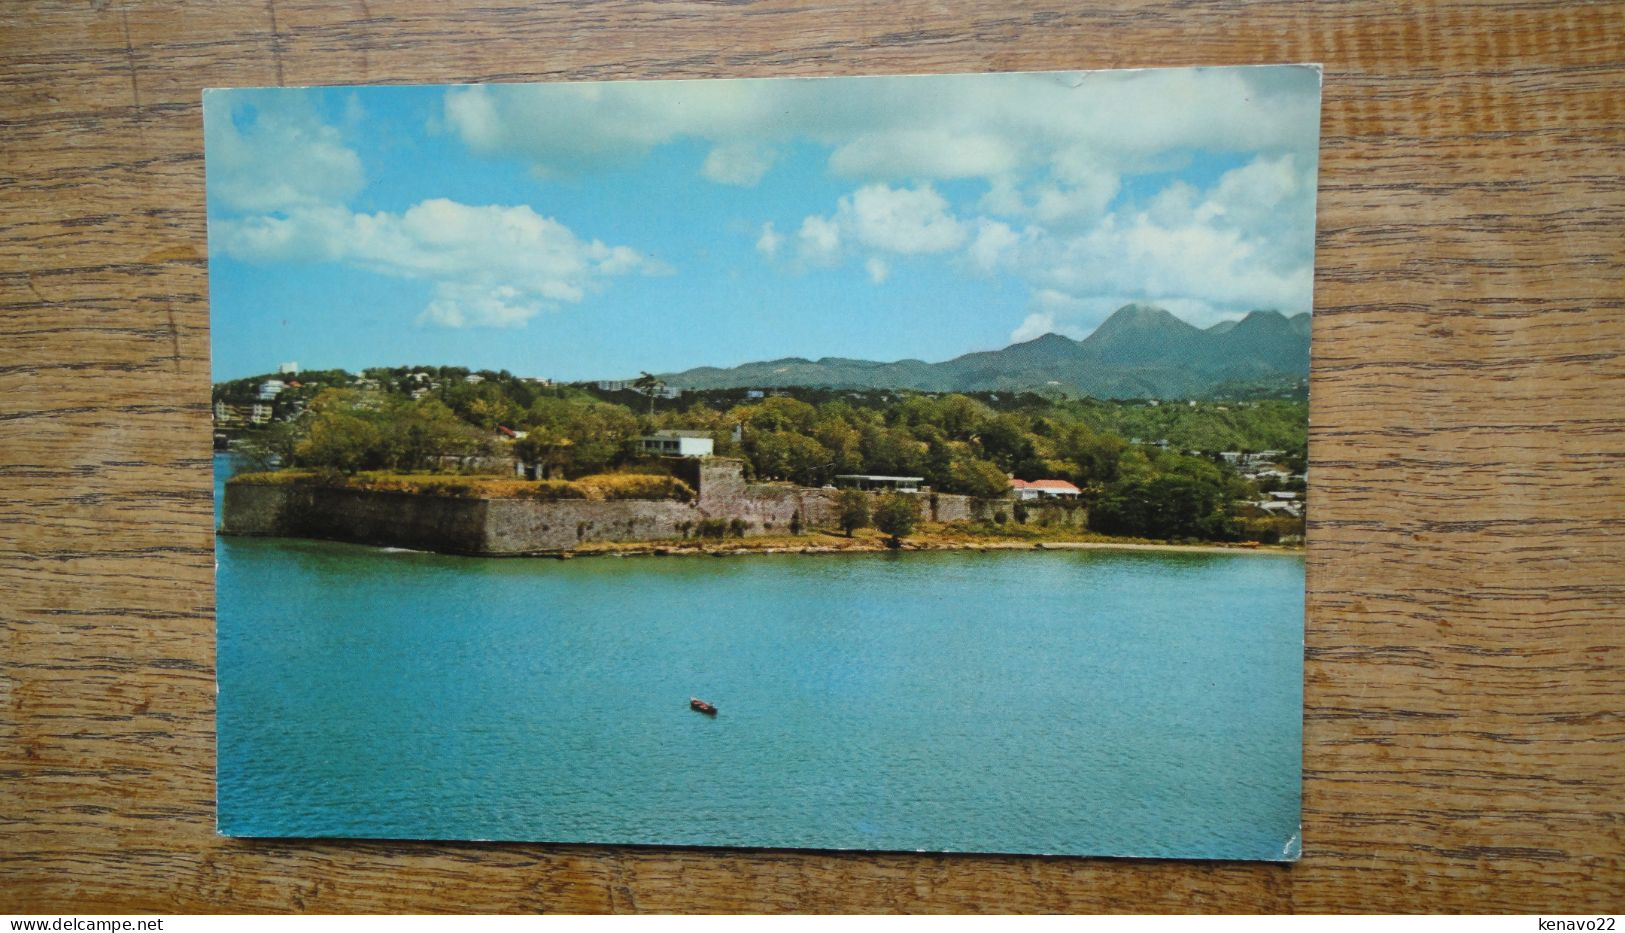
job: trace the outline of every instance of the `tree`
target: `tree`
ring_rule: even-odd
[[[961,394],[952,394],[941,399],[942,427],[952,437],[958,440],[970,440],[976,435],[981,424],[991,416],[991,410],[981,403]]]
[[[1235,536],[1229,517],[1222,511],[1224,491],[1218,486],[1190,476],[1164,475],[1148,480],[1140,479],[1126,480],[1112,485],[1090,511],[1088,524],[1092,530],[1108,534],[1170,539],[1188,537],[1223,540]]]
[[[570,461],[572,440],[545,427],[536,427],[528,431],[525,437],[514,443],[513,451],[522,462],[536,466],[538,479],[552,478],[564,472]]]
[[[813,426],[812,435],[829,453],[835,473],[855,473],[863,471],[863,462],[860,447],[860,433],[846,421],[838,417],[824,416]]]
[[[615,404],[553,397],[538,397],[532,404],[524,423],[530,434],[539,435],[537,443],[542,449],[530,451],[549,455],[538,462],[545,462],[562,474],[573,477],[603,470],[624,460],[632,438],[638,434],[637,418],[625,406]]]
[[[874,521],[877,528],[889,536],[888,545],[893,548],[900,547],[902,538],[912,533],[919,516],[919,509],[917,497],[902,493],[892,492],[882,496],[874,511]]]
[[[867,526],[870,521],[870,504],[868,494],[858,489],[842,490],[838,498],[838,519],[840,526],[847,537],[851,537],[856,529]]]
[[[314,415],[308,435],[296,447],[296,457],[300,465],[337,470],[349,474],[383,465],[382,439],[376,426],[358,417],[338,411],[328,410]]]
[[[493,382],[482,382],[474,385],[459,381],[447,386],[444,390],[445,402],[458,417],[487,431],[493,430],[500,424],[510,424],[521,415],[521,410],[504,392],[502,387]]]
[[[772,431],[763,433],[753,433],[746,444],[756,476],[767,479],[786,479],[801,485],[820,486],[831,477],[833,464],[831,452],[813,438],[790,431]]]
[[[653,417],[655,399],[660,389],[665,387],[665,383],[657,377],[644,370],[632,385],[636,390],[649,398],[650,408],[650,416]]]
[[[951,472],[955,491],[980,498],[1003,498],[1009,495],[1011,487],[1010,479],[992,462],[976,458],[968,458],[954,462]]]
[[[984,424],[979,435],[980,446],[988,458],[1005,471],[1022,472],[1028,461],[1037,457],[1032,437],[1023,418],[1014,415],[1001,414]]]
[[[808,403],[787,396],[774,396],[765,399],[755,406],[747,406],[743,412],[750,428],[756,431],[790,431],[803,434],[811,433],[818,411]]]
[[[916,440],[910,432],[901,428],[887,429],[869,426],[861,432],[860,445],[866,472],[885,475],[917,476],[922,474],[927,463],[928,445]]]
[[[426,398],[419,401],[390,406],[381,413],[379,423],[385,458],[391,468],[399,470],[428,469],[433,470],[440,466],[440,458],[450,456],[468,456],[481,453],[484,445],[475,430],[458,419],[451,409],[437,399]]]
[[[268,471],[289,465],[302,438],[299,426],[292,422],[274,421],[264,427],[245,436],[236,451],[244,462],[245,471]]]
[[[1057,456],[1070,465],[1071,478],[1083,484],[1110,482],[1116,478],[1119,460],[1126,446],[1123,439],[1109,434],[1098,434],[1084,425],[1075,425],[1061,434],[1056,445]]]
[[[569,426],[566,433],[572,442],[570,469],[575,476],[604,470],[625,460],[628,454],[630,445],[639,432],[636,419],[627,409],[620,405],[594,403]]]

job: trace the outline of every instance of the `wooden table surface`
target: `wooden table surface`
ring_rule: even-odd
[[[1051,3],[998,0],[887,3],[487,1],[461,14],[436,1],[66,2],[9,2],[0,13],[0,697],[0,911],[1410,911],[1622,912],[1625,898],[1625,236],[1625,5],[1566,3]],[[215,86],[940,72],[1307,61],[1326,64],[1312,391],[1312,490],[1307,637],[1304,859],[1296,865],[455,844],[241,841],[214,836],[209,356],[200,88]]]

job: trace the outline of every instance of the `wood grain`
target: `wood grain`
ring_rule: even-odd
[[[459,13],[434,2],[101,2],[7,3],[0,18],[0,639],[0,910],[55,911],[1613,911],[1625,911],[1625,361],[1625,5],[1554,2],[1314,3],[792,2],[487,2]],[[1304,858],[1296,867],[1132,861],[445,844],[244,842],[214,836],[209,365],[200,91],[203,86],[930,72],[1302,61],[1326,63],[1313,377]]]

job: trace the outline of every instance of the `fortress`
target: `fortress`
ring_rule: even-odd
[[[721,458],[673,460],[673,471],[697,491],[690,503],[667,499],[601,501],[577,499],[546,501],[524,498],[469,498],[320,486],[226,483],[221,534],[305,537],[469,555],[504,556],[561,553],[585,543],[669,540],[687,537],[702,520],[740,521],[744,535],[787,534],[798,511],[804,528],[836,526],[838,493],[833,489],[746,481],[743,461]],[[946,522],[980,517],[987,509],[985,501],[922,489],[917,495],[923,520]]]

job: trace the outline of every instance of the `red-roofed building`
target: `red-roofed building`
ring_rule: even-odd
[[[1029,481],[1011,479],[1011,487],[1018,500],[1031,500],[1043,498],[1070,498],[1079,496],[1082,492],[1073,484],[1064,480],[1048,479]]]

